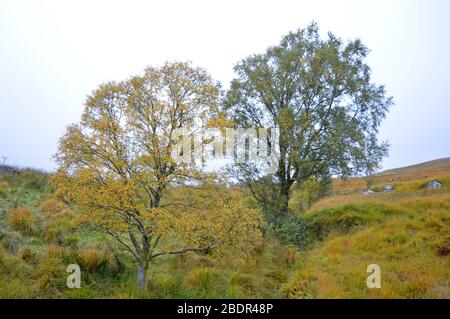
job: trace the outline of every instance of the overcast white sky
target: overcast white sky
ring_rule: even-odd
[[[289,1],[96,1],[44,1],[0,0],[0,156],[7,156],[9,164],[54,170],[55,164],[51,158],[56,151],[57,142],[68,124],[79,121],[85,97],[102,82],[125,79],[130,75],[139,73],[148,65],[158,65],[168,60],[188,60],[206,69],[226,87],[233,76],[232,66],[247,55],[264,51],[268,46],[278,43],[282,35],[316,20],[323,33],[330,31],[345,39],[360,38],[372,50],[368,60],[377,83],[386,85],[388,93],[394,97],[396,103],[382,127],[381,138],[388,139],[391,144],[390,156],[384,162],[384,169],[450,156],[450,16],[450,0],[441,0]]]

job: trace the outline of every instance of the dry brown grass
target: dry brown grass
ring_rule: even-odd
[[[345,180],[337,179],[333,181],[333,192],[338,194],[345,193],[349,193],[359,191],[361,191],[367,188],[367,183],[365,179],[363,178],[352,178]]]
[[[106,266],[106,265],[111,257],[100,251],[93,248],[89,248],[81,250],[76,253],[76,258],[80,265],[82,269],[89,272],[93,272],[97,271]]]
[[[35,231],[35,217],[28,209],[23,207],[19,207],[12,210],[8,213],[8,222],[10,226],[14,229],[23,233],[27,235],[32,235]]]
[[[41,212],[48,216],[61,215],[63,215],[68,211],[68,207],[62,202],[56,199],[52,198],[41,203],[38,207]]]

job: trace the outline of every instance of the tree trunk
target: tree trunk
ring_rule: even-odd
[[[146,283],[147,267],[142,265],[138,264],[137,269],[137,285],[139,289],[143,289],[146,287]]]
[[[278,171],[277,173],[279,184],[279,212],[280,216],[286,216],[288,213],[288,208],[290,193],[290,186],[291,188],[290,179],[290,166],[287,162],[287,155],[288,157],[287,148],[287,139],[288,133],[282,130],[279,137],[279,148],[280,154]]]
[[[279,186],[279,197],[278,202],[279,208],[279,212],[276,212],[282,216],[286,216],[288,213],[288,208],[290,193],[290,187],[291,187],[290,183],[288,179],[287,169],[283,163],[281,163],[280,166],[278,174]],[[284,160],[284,156],[282,156],[283,161]]]
[[[284,181],[281,186],[280,193],[280,214],[284,216],[287,216],[288,212],[289,204],[290,191],[290,187],[288,183]]]

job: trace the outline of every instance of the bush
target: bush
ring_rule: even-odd
[[[269,232],[272,232],[285,244],[303,247],[307,244],[307,228],[302,218],[298,216],[294,215],[287,215],[285,216],[279,216],[275,219],[269,220]]]
[[[50,223],[52,224],[47,224],[43,231],[42,236],[43,239],[48,243],[52,243],[60,245],[63,243],[63,232],[60,226],[55,223]]]
[[[330,194],[332,187],[332,183],[330,178],[326,176],[320,179],[311,178],[305,181],[300,185],[296,185],[293,196],[290,202],[290,205],[293,206],[294,211],[298,211],[302,212],[307,210],[316,202],[321,198]]]
[[[43,225],[42,238],[48,243],[52,243],[60,245],[66,244],[70,246],[76,241],[73,237],[77,237],[77,233],[70,232],[70,221],[65,218],[56,218],[55,217],[47,219]],[[68,240],[65,240],[67,236]]]
[[[43,223],[42,232],[42,238],[48,243],[52,243],[60,245],[74,246],[78,243],[79,239],[79,235],[75,232],[73,232],[73,221],[66,213],[69,211],[65,208],[59,209],[64,206],[58,206],[57,202],[53,205],[55,203],[52,199],[48,206],[46,202],[40,205],[41,211],[48,216]],[[41,206],[45,206],[43,211]]]
[[[10,211],[8,215],[8,222],[12,228],[25,234],[30,235],[35,232],[35,228],[34,223],[35,223],[35,219],[32,213],[27,209],[23,207],[19,207]]]

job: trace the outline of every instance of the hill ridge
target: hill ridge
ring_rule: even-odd
[[[442,158],[428,161],[420,163],[392,169],[385,170],[381,172],[376,174],[377,176],[390,175],[398,174],[412,171],[416,170],[427,169],[434,169],[450,167],[450,157],[444,157],[446,158]]]

